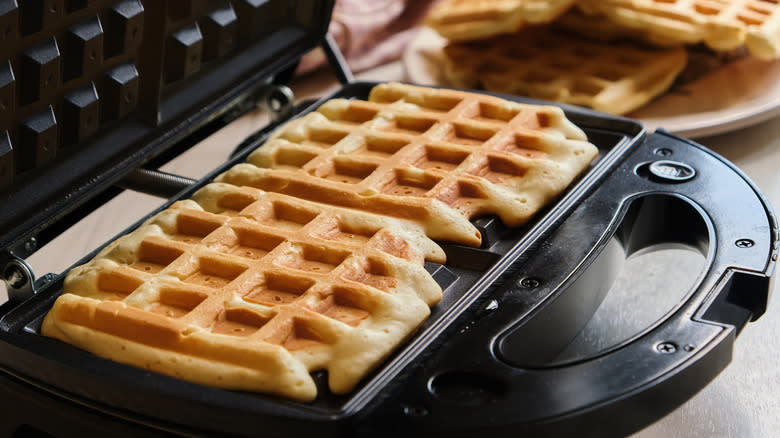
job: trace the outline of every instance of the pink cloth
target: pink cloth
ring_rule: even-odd
[[[412,40],[423,18],[435,0],[337,0],[334,7],[329,32],[338,44],[352,70],[358,72],[372,68],[399,58],[405,48]],[[323,52],[318,49],[304,56],[298,68],[298,73],[310,72],[326,62]]]

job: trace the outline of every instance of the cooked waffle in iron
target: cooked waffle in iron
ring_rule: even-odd
[[[252,164],[239,164],[194,194],[192,199],[175,203],[127,235],[111,243],[91,261],[68,272],[62,293],[44,320],[41,332],[109,359],[211,386],[269,393],[303,401],[315,399],[317,388],[310,371],[327,370],[330,391],[344,394],[416,330],[442,296],[440,287],[422,266],[425,260],[444,262],[445,254],[429,237],[479,245],[479,234],[467,218],[495,212],[509,225],[521,223],[562,190],[593,160],[597,150],[558,108],[515,104],[501,99],[462,92],[393,84],[376,86],[368,101],[331,100],[314,113],[286,125],[249,157]]]
[[[558,195],[585,169],[598,153],[596,147],[586,141],[585,134],[566,118],[558,107],[521,104],[481,94],[392,83],[378,85],[372,91],[368,101],[335,99],[325,103],[317,111],[290,123],[248,157],[249,164],[239,165],[220,176],[219,181],[285,193],[294,196],[401,218],[421,224],[430,238],[479,245],[479,234],[465,219],[495,213],[510,227],[523,224],[548,202]]]
[[[780,5],[777,1],[755,0],[579,0],[578,5],[585,11],[604,14],[612,20],[621,25],[640,30],[655,39],[690,44],[703,42],[715,50],[731,50],[746,44],[750,52],[758,58],[770,60],[780,57]]]
[[[442,36],[451,40],[468,40],[488,37],[504,33],[510,33],[530,24],[549,23],[568,9],[574,4],[575,0],[445,0],[432,8],[426,19],[426,24],[438,32]]]
[[[441,295],[441,289],[422,266],[424,257],[441,261],[444,257],[442,250],[413,227],[393,219],[303,201],[279,194],[213,183],[198,191],[193,200],[181,201],[146,222],[140,228],[110,244],[94,260],[69,272],[63,292],[43,322],[42,333],[62,340],[106,358],[212,386],[266,392],[300,400],[312,400],[317,394],[310,370],[327,369],[330,390],[344,394],[420,325]]]
[[[444,48],[446,60],[445,72],[448,79],[453,85],[464,88],[480,88],[495,92],[515,94],[590,107],[600,111],[616,114],[625,114],[643,105],[668,89],[686,65],[687,53],[684,48],[658,49],[628,44],[604,44],[564,34],[552,27],[540,27],[481,41],[451,43]]]

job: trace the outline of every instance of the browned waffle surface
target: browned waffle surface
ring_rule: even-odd
[[[597,148],[586,141],[585,134],[566,118],[562,110],[551,106],[526,105],[480,94],[391,83],[375,86],[368,101],[335,99],[325,103],[317,111],[287,125],[247,158],[250,164],[236,166],[218,178],[222,182],[280,192],[303,198],[369,211],[418,223],[431,238],[478,245],[478,233],[465,219],[494,214],[510,227],[525,223],[546,204],[561,193],[597,156]]]
[[[426,24],[440,33],[443,37],[453,40],[468,40],[488,37],[504,33],[510,33],[518,30],[529,24],[549,23],[572,6],[575,0],[445,0],[434,6],[426,18]]]
[[[494,213],[510,226],[522,224],[565,188],[587,167],[598,151],[557,107],[524,105],[478,94],[385,83],[374,88],[368,101],[334,99],[315,112],[284,126],[245,163],[237,165],[186,200],[175,203],[127,235],[111,243],[91,261],[68,272],[63,293],[43,321],[41,332],[109,359],[211,386],[268,393],[303,401],[314,400],[318,391],[311,372],[326,369],[331,392],[347,393],[419,327],[441,297],[441,288],[423,266],[425,260],[445,262],[445,254],[432,238],[479,245],[480,234],[468,219]]]
[[[176,203],[129,234],[112,243],[92,261],[69,272],[63,292],[44,321],[41,332],[110,359],[215,387],[265,392],[304,401],[316,398],[316,386],[309,372],[324,369],[328,371],[329,387],[335,393],[347,392],[418,327],[441,296],[441,290],[422,265],[424,258],[443,259],[443,252],[426,237],[393,219],[299,201],[288,196],[214,183],[202,189],[190,200]]]
[[[774,59],[780,56],[780,5],[777,1],[759,0],[580,0],[578,4],[583,9],[592,13],[602,13],[615,22],[630,28],[639,29],[652,39],[690,44],[703,42],[715,50],[731,50],[746,44],[751,53],[760,59]]]
[[[624,114],[640,107],[668,89],[687,64],[687,51],[683,48],[656,49],[629,43],[611,44],[587,40],[580,37],[564,34],[552,26],[523,30],[513,35],[505,35],[487,40],[449,44],[445,49],[446,61],[445,71],[449,80],[456,86],[486,89],[490,91],[516,94],[590,107],[600,111],[616,114]]]
[[[606,14],[600,12],[594,8],[585,8],[589,12],[585,12],[579,7],[573,7],[550,24],[558,31],[565,33],[583,36],[590,40],[602,42],[621,41],[633,41],[647,43],[660,47],[682,47],[683,43],[677,39],[664,38],[658,34],[642,28],[626,26],[610,19]]]

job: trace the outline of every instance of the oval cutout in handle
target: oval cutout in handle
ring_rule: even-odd
[[[649,195],[632,201],[612,237],[602,246],[598,255],[578,277],[575,281],[531,317],[498,336],[496,344],[498,356],[513,365],[525,368],[548,368],[591,359],[613,350],[650,330],[683,304],[693,291],[694,285],[705,268],[709,242],[708,228],[700,213],[690,204],[679,197],[667,195]],[[580,315],[594,315],[588,319],[582,319]]]
[[[649,247],[626,258],[619,273],[598,309],[579,334],[551,361],[556,365],[574,362],[598,356],[622,345],[638,335],[647,331],[679,305],[693,288],[705,265],[705,257],[698,251],[685,245],[663,244]]]

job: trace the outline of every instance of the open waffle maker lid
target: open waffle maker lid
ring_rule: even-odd
[[[138,166],[155,166],[151,161],[170,159],[170,149],[201,129],[209,130],[209,123],[247,111],[246,104],[257,102],[263,89],[282,76],[288,76],[301,56],[323,41],[333,6],[332,0],[308,0],[292,2],[269,0],[211,1],[207,0],[166,0],[28,1],[0,1],[0,26],[4,27],[0,52],[0,227],[0,248],[24,252],[22,246],[34,236],[41,246],[48,236],[62,232],[62,227],[49,228],[51,224],[83,207]]]
[[[76,432],[215,434],[286,436],[400,435],[449,437],[482,431],[497,436],[530,434],[627,435],[674,409],[708,383],[730,360],[733,341],[742,328],[765,312],[777,250],[777,222],[763,196],[738,169],[705,147],[660,131],[649,135],[638,122],[568,106],[563,109],[601,151],[594,165],[554,203],[524,227],[508,228],[490,216],[474,221],[485,241],[480,249],[446,244],[447,265],[425,264],[445,295],[417,333],[347,395],[329,394],[324,373],[313,373],[321,394],[311,404],[206,387],[101,359],[39,334],[41,320],[61,292],[63,273],[38,279],[17,275],[36,240],[41,245],[115,194],[128,175],[143,167],[151,170],[222,123],[223,117],[254,106],[302,55],[323,41],[333,4],[328,1],[237,0],[231,2],[108,0],[77,2],[52,1],[56,11],[40,8],[41,19],[13,1],[0,3],[0,20],[19,20],[18,39],[1,49],[8,58],[15,112],[3,115],[0,148],[4,191],[0,192],[0,256],[13,299],[0,307],[0,392],[17,400],[0,411],[6,432],[27,424],[53,435]],[[617,288],[631,289],[645,279],[616,284],[617,266],[635,254],[669,244],[693,250],[704,259],[694,283],[667,310],[615,342],[580,351],[573,345]],[[233,158],[177,194],[164,207],[190,194],[261,146],[273,125],[247,138]],[[640,316],[647,300],[628,293],[611,311]],[[365,99],[373,84],[347,82],[334,96]],[[62,91],[44,88],[49,57],[62,57],[53,71]],[[104,56],[96,63],[71,61],[75,53],[89,57],[93,49]],[[298,116],[314,110],[319,102],[297,108]],[[101,124],[90,129],[90,115]],[[336,70],[342,80],[350,75]]]

